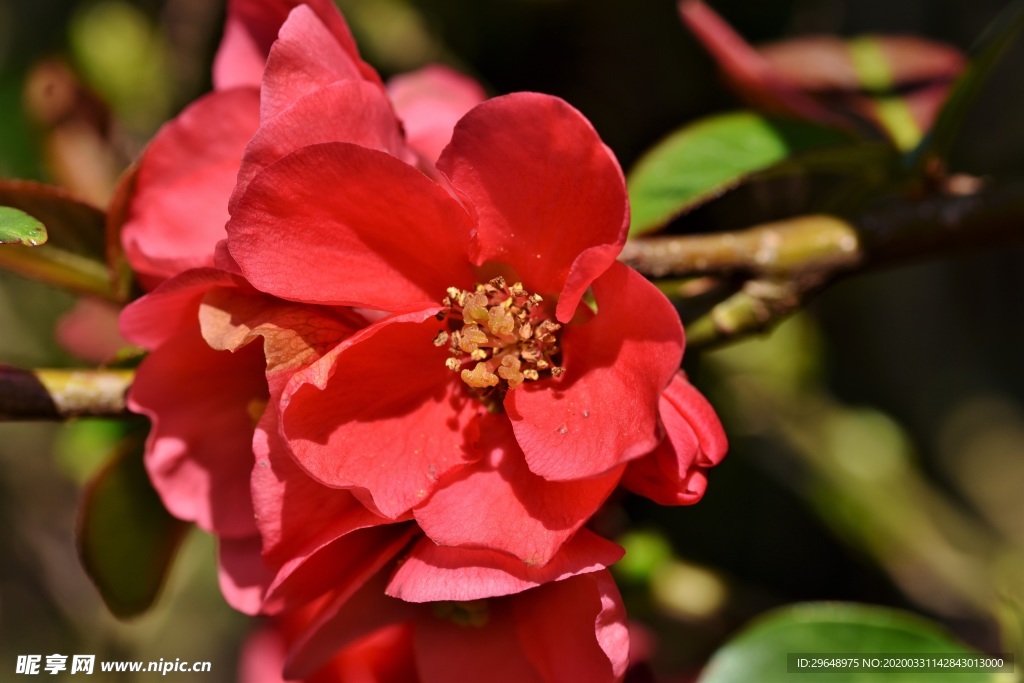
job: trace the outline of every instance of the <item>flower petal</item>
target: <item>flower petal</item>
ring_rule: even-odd
[[[196,101],[160,130],[143,155],[139,166],[135,192],[121,233],[126,256],[144,284],[149,287],[188,268],[212,265],[215,246],[225,235],[224,226],[228,219],[227,206],[246,144],[258,126],[258,92],[252,89],[238,89],[210,94]]]
[[[431,162],[436,162],[441,152],[450,141],[454,127],[460,118],[475,106],[486,99],[486,94],[480,84],[470,78],[442,65],[429,65],[418,70],[393,77],[387,83],[387,90],[396,112],[404,125],[408,144]]]
[[[576,575],[597,571],[621,559],[623,551],[619,546],[583,528],[576,534],[548,564],[542,567],[530,566],[507,554],[485,549],[454,548],[437,545],[428,539],[419,541],[393,575],[387,589],[387,594],[409,602],[424,602],[446,600],[467,601],[516,593],[553,581],[559,581]]]
[[[438,617],[424,612],[417,621],[415,645],[418,668],[423,683],[449,683],[453,681],[486,681],[490,683],[558,683],[542,679],[528,661],[520,644],[513,615],[507,599],[487,602],[486,624],[481,625],[472,624],[462,625],[444,617]]]
[[[599,571],[540,587],[517,596],[511,602],[518,638],[527,657],[545,682],[584,681],[591,683],[616,683],[622,680],[628,664],[629,640],[625,611],[619,593],[609,572]]]
[[[148,355],[139,368],[128,398],[128,407],[151,418],[152,428],[147,443],[145,461],[151,480],[168,510],[177,517],[194,522],[202,528],[222,536],[237,537],[255,532],[248,483],[253,461],[251,446],[254,425],[249,406],[266,399],[267,390],[263,372],[263,358],[257,347],[232,354],[211,350],[203,340],[196,324],[172,338]]]
[[[261,541],[258,534],[239,538],[221,538],[218,542],[218,573],[220,589],[227,602],[235,609],[246,614],[253,615],[258,613],[262,604],[264,593],[273,577],[261,561]]]
[[[150,293],[124,307],[119,318],[120,333],[127,339],[147,349],[156,348],[184,329],[194,325],[201,300],[212,289],[220,286],[237,287],[248,287],[242,278],[220,270],[209,268],[201,268],[187,271],[163,283]]]
[[[304,95],[339,80],[364,80],[358,56],[345,49],[312,9],[306,5],[299,5],[292,10],[281,28],[268,56],[262,84],[260,102],[260,122],[265,123],[289,107]]]
[[[213,349],[233,351],[262,336],[268,375],[297,370],[310,364],[366,323],[350,310],[292,303],[251,290],[214,288],[205,295],[199,308],[199,318],[204,338]]]
[[[660,412],[667,436],[654,452],[630,463],[623,480],[623,486],[662,505],[687,505],[695,503],[702,497],[707,485],[706,469],[721,461],[727,449],[726,437],[716,414],[708,402],[688,381],[682,373],[678,373],[663,393],[660,403]]]
[[[431,343],[439,328],[434,309],[385,319],[359,332],[316,363],[293,377],[282,398],[283,430],[298,463],[324,485],[339,488],[358,487],[369,491],[378,510],[393,519],[427,498],[441,476],[480,457],[475,453],[476,419],[483,406],[467,396],[457,378],[443,365],[448,351]]]
[[[360,641],[383,628],[412,621],[415,615],[415,606],[383,594],[388,572],[380,571],[355,590],[335,592],[318,610],[303,633],[299,635],[289,654],[285,672],[289,679],[306,679],[311,673],[316,671],[340,651],[352,644]]]
[[[308,555],[298,556],[281,567],[268,588],[262,610],[269,614],[275,614],[295,609],[331,591],[352,594],[407,545],[414,532],[414,527],[408,524],[390,524],[357,530],[327,544]]]
[[[288,299],[316,303],[351,305],[382,310],[410,310],[439,302],[448,286],[469,287],[475,280],[464,251],[472,225],[464,209],[441,188],[417,170],[387,154],[346,143],[325,143],[302,148],[264,169],[250,183],[227,226],[230,251],[250,282],[262,291]]]
[[[480,219],[474,242],[473,260],[478,265],[492,260],[511,266],[528,290],[559,296],[558,319],[568,322],[591,281],[613,263],[625,240],[629,219],[624,180],[617,161],[590,124],[577,110],[558,98],[534,93],[518,93],[489,100],[471,110],[456,126],[451,142],[437,165],[472,202]]]
[[[684,341],[679,317],[670,303],[652,284],[626,266],[616,263],[592,285],[599,313],[586,324],[568,326],[562,338],[564,374],[559,378],[530,383],[506,394],[505,405],[531,471],[544,478],[559,481],[584,478],[604,473],[653,449],[658,443],[658,402],[661,393],[679,367]]]
[[[619,467],[604,475],[582,481],[550,482],[530,472],[506,417],[501,415],[486,415],[481,424],[481,449],[487,456],[475,466],[465,468],[444,481],[427,503],[412,512],[426,535],[439,545],[490,549],[506,552],[533,566],[544,566],[601,505],[617,484],[622,471]]]
[[[216,89],[221,90],[239,84],[259,86],[265,62],[282,25],[293,8],[300,4],[308,5],[327,28],[337,43],[357,64],[364,78],[371,80],[380,80],[371,67],[360,60],[355,42],[345,21],[332,0],[230,0],[225,32],[214,61],[213,76]]]
[[[252,178],[265,167],[301,147],[324,142],[348,142],[400,156],[406,151],[399,124],[385,94],[379,86],[363,81],[347,80],[333,83],[304,95],[292,105],[263,124],[246,147],[236,185],[228,206],[232,213]]]
[[[279,430],[277,400],[271,400],[257,427],[253,443],[256,465],[252,475],[252,494],[257,526],[263,539],[264,558],[269,566],[276,570],[298,558],[307,558],[337,539],[360,529],[393,522],[369,511],[348,491],[326,487],[308,476],[295,462]],[[282,387],[272,386],[272,395],[279,398]],[[282,385],[280,379],[274,378],[271,385]]]

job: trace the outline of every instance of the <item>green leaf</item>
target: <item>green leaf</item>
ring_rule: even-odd
[[[164,507],[149,481],[143,465],[141,439],[135,438],[123,442],[120,450],[106,467],[101,470],[84,491],[77,527],[79,554],[83,565],[112,613],[122,618],[138,615],[152,605],[162,586],[168,570],[188,525],[171,516]]]
[[[971,49],[968,65],[951,89],[946,101],[928,135],[907,156],[908,166],[921,170],[933,159],[946,160],[967,115],[988,77],[997,65],[1014,39],[1024,26],[1024,0],[1017,0],[1008,5],[990,25]]]
[[[849,138],[834,130],[811,124],[768,117],[751,112],[735,112],[698,121],[677,131],[658,144],[639,161],[628,176],[628,186],[632,209],[631,236],[648,232],[666,224],[674,218],[742,183],[754,174],[768,169],[806,151],[849,143]]]
[[[32,247],[45,243],[47,239],[47,233],[44,225],[34,217],[22,211],[12,207],[0,206],[0,244],[19,244]]]
[[[809,603],[777,610],[758,620],[716,653],[698,683],[790,683],[796,679],[827,680],[831,683],[935,683],[937,674],[900,671],[857,670],[863,667],[802,676],[788,671],[792,655],[858,655],[855,660],[862,664],[861,655],[901,654],[906,655],[977,654],[972,649],[958,643],[932,623],[908,613],[890,609],[843,603]],[[995,673],[956,673],[942,671],[941,680],[949,682],[992,683],[1006,679]]]
[[[0,179],[0,205],[13,208],[32,216],[45,226],[48,238],[46,244],[32,249],[0,249],[0,268],[5,268],[24,276],[78,293],[85,293],[113,300],[117,299],[106,262],[106,216],[103,211],[73,197],[63,189],[27,181]]]

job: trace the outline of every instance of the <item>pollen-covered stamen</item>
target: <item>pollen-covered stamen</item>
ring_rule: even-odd
[[[451,356],[446,362],[447,367],[458,372],[465,383],[483,395],[503,394],[527,381],[535,381],[546,375],[559,376],[563,371],[554,359],[559,354],[558,333],[562,325],[551,321],[539,295],[530,293],[518,282],[508,286],[500,276],[470,291],[448,288],[443,304],[446,308],[442,319],[447,319],[448,329],[440,331],[433,341],[437,346],[448,345]]]

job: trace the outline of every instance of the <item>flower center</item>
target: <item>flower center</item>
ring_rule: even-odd
[[[539,380],[543,375],[560,376],[565,370],[554,360],[559,353],[557,333],[562,326],[550,320],[539,295],[527,292],[519,282],[507,287],[503,278],[499,277],[485,284],[478,284],[472,292],[451,287],[442,303],[447,309],[440,315],[448,322],[448,330],[443,330],[433,339],[436,346],[448,345],[451,357],[446,360],[447,367],[459,373],[463,381],[483,398],[500,397],[525,382]]]

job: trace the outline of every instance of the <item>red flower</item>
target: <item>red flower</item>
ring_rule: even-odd
[[[298,465],[327,488],[355,490],[365,504],[392,520],[410,511],[438,544],[490,547],[542,566],[597,508],[619,480],[626,463],[653,450],[660,440],[658,400],[679,366],[683,339],[678,317],[665,297],[643,278],[615,261],[629,218],[620,168],[586,120],[562,101],[537,94],[517,94],[490,100],[463,117],[438,165],[450,183],[450,191],[395,157],[363,146],[333,143],[302,147],[261,171],[246,187],[228,224],[228,247],[243,276],[257,289],[285,300],[378,310],[386,316],[347,338],[289,380],[280,397],[281,433]],[[218,337],[231,333],[211,324],[203,330],[214,346],[232,348]],[[222,319],[246,320],[224,300]],[[593,307],[582,298],[592,290]]]
[[[373,583],[332,611],[328,620],[310,632],[318,617],[306,609],[275,620],[271,628],[259,632],[245,645],[239,683],[283,683],[282,670],[293,680],[315,683],[354,681],[362,683],[447,683],[458,680],[504,683],[557,683],[563,681],[609,682],[621,679],[627,662],[628,636],[620,597],[608,572],[598,572],[551,584],[508,597],[464,603],[407,604],[383,596]]]
[[[564,595],[566,619],[588,614],[587,599],[567,587],[608,580],[601,570],[621,557],[620,548],[582,528],[619,482],[667,503],[693,502],[703,490],[701,473],[724,453],[724,438],[712,409],[678,374],[684,339],[677,313],[653,285],[615,260],[625,238],[629,214],[621,170],[588,122],[564,101],[537,94],[515,94],[482,103],[461,118],[438,161],[410,147],[387,95],[334,20],[301,4],[290,12],[274,43],[236,37],[240,19],[230,18],[225,44],[268,54],[259,93],[259,127],[244,146],[234,189],[213,191],[196,214],[215,224],[224,202],[230,214],[224,243],[211,228],[188,242],[187,258],[202,266],[176,275],[184,260],[161,260],[159,248],[145,254],[154,281],[172,276],[121,315],[124,335],[152,351],[139,369],[129,406],[153,418],[146,465],[168,510],[219,535],[222,590],[233,605],[247,613],[311,613],[307,641],[341,646],[336,634],[364,595],[423,614],[407,603],[472,601],[522,593]],[[176,194],[202,177],[186,167],[181,184],[158,173],[164,160],[170,175],[188,164],[154,142],[140,166],[131,239],[141,249],[170,213]],[[539,680],[563,680],[536,642],[524,651]],[[598,639],[611,677],[578,680],[616,680],[624,665],[624,649],[605,645]],[[505,641],[525,629],[516,608],[496,608]],[[218,59],[218,70],[251,63],[243,50]],[[422,128],[433,142],[447,115]],[[380,624],[414,618],[383,611]],[[231,154],[212,159],[220,178]],[[202,116],[178,130],[198,135]],[[532,604],[520,596],[496,604]],[[602,587],[599,614],[610,604]],[[427,648],[433,658],[451,648]]]

